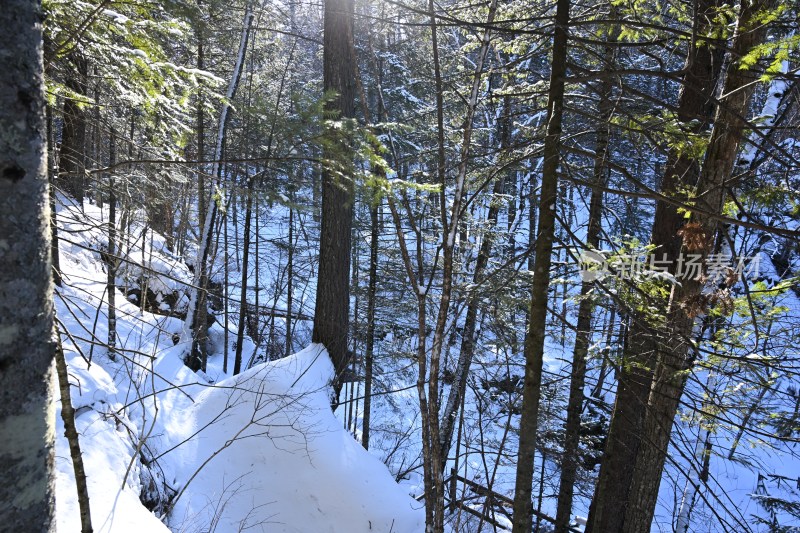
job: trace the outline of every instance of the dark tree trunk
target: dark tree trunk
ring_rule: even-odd
[[[51,271],[45,135],[46,130],[42,52],[41,5],[36,0],[7,0],[0,11],[0,33],[6,37],[0,57],[0,146],[0,369],[0,502],[0,523],[6,531],[38,533],[51,531],[54,514],[53,488],[54,478],[53,438],[55,433],[53,396],[53,361],[55,352],[53,320],[53,285]]]
[[[294,240],[294,208],[290,206],[289,210],[288,229],[287,272],[287,302],[285,348],[284,354],[286,358],[292,354],[292,317],[294,281],[294,249],[295,245]]]
[[[108,316],[107,320],[108,326],[107,347],[109,358],[115,361],[116,337],[116,307],[115,303],[116,289],[116,275],[118,264],[116,242],[116,200],[115,183],[112,169],[108,177],[108,196],[109,204],[108,227],[107,270],[107,280]],[[109,166],[113,167],[115,163],[115,133],[112,128],[109,146]],[[146,297],[146,293],[142,292],[141,296],[142,302]]]
[[[565,78],[566,73],[570,0],[557,0],[548,104],[547,128],[544,147],[538,228],[536,243],[528,329],[525,338],[525,356],[526,362],[519,434],[519,447],[513,510],[514,522],[512,532],[517,533],[529,533],[531,529],[531,496],[540,400],[547,311],[547,302],[555,223],[558,179],[559,155],[561,139]]]
[[[656,357],[657,335],[646,323],[642,317],[633,317],[627,335],[619,371],[617,393],[599,476],[590,510],[586,529],[586,533],[601,533],[621,531],[630,495],[630,484],[639,450]],[[713,114],[713,92],[720,68],[721,57],[709,43],[689,50],[686,66],[687,70],[678,103],[678,118],[694,133],[698,134],[707,129]],[[685,220],[675,206],[659,201],[656,206],[651,243],[657,247],[656,253],[659,259],[666,258],[672,273],[680,253],[681,243],[677,232]],[[683,187],[695,184],[699,166],[694,158],[673,151],[668,158],[660,191],[668,196],[678,195]],[[697,7],[698,24],[705,24],[715,11],[719,0],[705,0]],[[695,119],[694,125],[687,124]]]
[[[47,128],[47,139],[48,153],[47,164],[50,216],[51,245],[52,273],[55,286],[62,287],[62,278],[60,268],[57,219],[57,203],[55,181],[58,170],[56,162],[56,151],[55,134],[53,130],[53,126],[52,111],[49,105],[46,110]]]
[[[371,409],[373,377],[375,330],[375,318],[377,283],[378,248],[379,224],[378,214],[379,204],[375,203],[370,208],[371,231],[368,287],[366,344],[365,349],[365,371],[364,410],[362,428],[362,443],[365,449],[369,449],[370,426],[371,420]]]
[[[353,217],[354,195],[354,185],[351,178],[339,176],[326,167],[322,170],[322,215],[320,237],[319,267],[312,341],[325,345],[332,360],[336,374],[333,403],[337,403],[342,384],[340,378],[347,367],[349,361],[347,340],[349,323],[351,230]],[[353,61],[352,53],[354,5],[353,0],[326,0],[324,11],[323,83],[325,92],[333,91],[337,94],[327,105],[328,110],[335,113],[341,118],[353,118],[354,112],[355,86],[353,76]],[[335,159],[346,170],[350,165],[351,151],[347,145],[347,140],[339,138],[334,141],[338,149],[329,149],[323,155],[325,159]]]
[[[642,442],[630,483],[629,505],[623,530],[627,533],[646,533],[650,531],[671,432],[681,396],[687,379],[687,370],[691,368],[695,355],[692,350],[692,333],[695,321],[692,304],[701,294],[704,284],[696,279],[684,279],[682,285],[673,287],[662,343],[658,345],[658,359],[643,426]],[[726,183],[731,177],[746,124],[742,117],[746,115],[758,76],[749,70],[739,68],[739,60],[764,40],[767,26],[756,21],[758,16],[775,5],[772,0],[744,0],[741,5],[736,34],[733,41],[721,100],[714,121],[714,125],[698,183],[700,207],[707,213],[722,214],[727,187]],[[701,252],[704,257],[709,253],[718,224],[716,220],[702,213],[692,212],[691,223],[699,224],[709,242]],[[684,244],[683,253],[698,252]]]
[[[562,462],[556,513],[555,533],[568,533],[578,466],[580,432],[586,370],[586,360],[591,342],[591,325],[594,303],[592,297],[593,282],[589,280],[583,280],[581,287],[570,383]],[[587,249],[592,250],[599,248],[601,232],[601,221],[604,190],[608,177],[607,159],[608,155],[609,125],[614,107],[611,100],[612,85],[609,76],[599,82],[599,115],[593,171],[593,183],[595,187],[591,193],[586,243]],[[610,44],[604,48],[604,70],[612,72],[614,61],[614,47]],[[617,40],[618,31],[613,28],[608,36],[609,44]]]
[[[236,375],[241,372],[242,356],[242,348],[244,337],[245,324],[248,316],[247,301],[247,291],[249,272],[249,257],[253,196],[254,193],[253,186],[254,181],[252,176],[248,178],[248,183],[246,191],[246,200],[243,243],[242,268],[239,320],[237,332],[233,374]],[[256,306],[255,313],[257,316],[260,311]]]

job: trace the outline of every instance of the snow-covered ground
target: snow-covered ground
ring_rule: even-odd
[[[117,291],[117,352],[111,355],[102,345],[107,339],[106,271],[98,251],[107,246],[102,224],[107,211],[86,202],[83,215],[75,206],[59,208],[61,268],[65,282],[55,298],[72,385],[72,395],[86,468],[95,531],[200,532],[270,531],[307,532],[423,532],[422,504],[411,498],[422,494],[419,408],[414,387],[416,366],[408,356],[417,340],[404,331],[402,314],[377,317],[381,338],[378,344],[369,453],[358,444],[363,417],[363,382],[346,386],[342,393],[343,404],[334,414],[330,412],[328,383],[333,373],[328,355],[312,344],[289,358],[257,364],[234,378],[223,371],[224,328],[219,322],[210,328],[210,356],[206,372],[192,373],[181,361],[187,347],[177,343],[184,324],[179,318],[142,312],[137,297]],[[753,517],[770,518],[762,503],[766,496],[796,501],[798,491],[793,484],[800,466],[791,449],[745,434],[733,461],[726,458],[745,408],[733,409],[730,422],[720,418],[708,435],[709,422],[693,416],[691,408],[702,409],[702,388],[710,380],[707,372],[697,372],[690,384],[686,405],[678,421],[661,489],[654,531],[673,531],[682,500],[693,498],[690,531],[768,531]],[[488,333],[477,352],[466,397],[460,448],[459,474],[508,497],[514,494],[518,392],[486,385],[523,373],[518,355],[496,345]],[[133,220],[117,283],[138,286],[143,258],[150,272],[149,287],[171,297],[178,312],[187,300],[182,292],[193,276],[181,259],[168,252],[162,237],[149,231],[142,254],[142,225]],[[537,451],[535,491],[543,480],[541,511],[554,515],[563,385],[573,347],[551,340],[546,347],[549,391],[541,420],[545,455]],[[57,449],[57,530],[70,533],[81,529],[72,466],[59,415]],[[271,261],[261,261],[259,287],[273,287],[262,294],[262,306],[285,309],[280,253]],[[294,310],[309,312],[301,295],[314,293],[313,252],[309,252],[296,278]],[[286,237],[278,206],[258,231],[265,247]],[[244,361],[264,361],[284,350],[257,346],[246,337],[242,349]],[[448,516],[447,531],[478,531],[478,520],[461,511]],[[720,394],[755,397],[744,377],[741,384],[715,379]],[[799,316],[800,302],[791,290],[767,302],[790,310],[787,316]],[[707,485],[697,485],[705,440],[712,444]],[[476,512],[483,511],[484,499],[460,484],[458,492]],[[586,517],[591,493],[585,486],[577,495],[573,514]],[[763,256],[762,277],[778,279],[767,256]],[[237,324],[229,322],[228,353],[233,356]],[[300,319],[295,321],[295,344],[309,326]],[[763,399],[763,410],[779,399],[772,393]],[[493,520],[510,528],[509,520],[497,512]],[[457,347],[447,348],[445,361],[457,356]],[[239,300],[239,287],[232,286],[231,301]],[[752,372],[766,372],[768,365],[760,370],[752,356]],[[786,513],[775,511],[782,522],[792,523]],[[351,417],[350,432],[342,428]],[[396,297],[385,287],[387,298]]]
[[[84,216],[74,207],[60,207],[60,227],[69,229],[59,246],[65,286],[58,291],[56,303],[69,370],[72,397],[87,476],[93,525],[96,532],[230,532],[241,531],[298,532],[417,532],[425,529],[422,508],[393,478],[382,462],[364,450],[342,426],[330,410],[329,397],[333,368],[323,347],[314,344],[288,358],[257,365],[233,378],[222,372],[222,355],[211,356],[206,373],[192,373],[180,360],[185,347],[173,343],[183,324],[178,318],[147,313],[118,293],[117,350],[112,355],[101,345],[107,338],[106,272],[97,250],[106,243],[99,224],[104,214],[97,206],[86,203]],[[80,523],[74,476],[58,404],[56,503],[58,532],[80,531]],[[160,237],[154,236],[153,266],[167,280],[189,281],[191,275],[179,261],[164,252]],[[212,345],[220,346],[223,330],[217,324],[210,331]],[[121,255],[134,258],[142,254],[136,244]],[[244,354],[252,354],[255,346],[248,341]],[[152,512],[141,501],[150,502]]]

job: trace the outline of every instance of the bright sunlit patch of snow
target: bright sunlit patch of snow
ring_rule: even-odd
[[[418,504],[395,483],[382,463],[367,452],[343,429],[331,411],[329,382],[333,375],[333,367],[322,345],[312,345],[294,356],[257,366],[202,393],[187,415],[192,432],[201,430],[192,445],[179,453],[184,468],[180,482],[186,487],[172,515],[171,524],[178,529],[211,523],[219,524],[222,531],[237,531],[241,526],[278,532],[361,532],[380,531],[413,532],[423,530],[423,518]]]
[[[112,361],[105,347],[88,342],[93,335],[101,342],[107,338],[106,272],[97,251],[106,247],[102,230],[106,209],[87,203],[83,207],[58,205],[60,227],[71,229],[60,243],[61,267],[65,282],[56,299],[57,315],[75,340],[62,335],[87,478],[94,531],[111,533],[187,531],[236,532],[243,525],[253,526],[249,531],[290,532],[360,532],[387,531],[413,533],[425,529],[421,506],[393,479],[385,465],[362,448],[334,417],[329,404],[332,363],[323,348],[316,344],[291,357],[259,365],[233,378],[222,372],[222,355],[211,355],[206,373],[193,373],[182,362],[183,345],[173,345],[173,336],[182,330],[181,319],[147,313],[118,294],[117,307],[118,352]],[[69,533],[80,530],[79,508],[71,459],[57,402],[56,479],[57,531]],[[162,247],[161,237],[156,235],[144,258],[171,290],[189,277],[183,266]],[[153,514],[140,500],[140,494],[161,494],[163,504],[169,492],[182,493],[169,516]],[[215,323],[208,332],[212,354],[222,353],[223,327]],[[141,245],[123,250],[132,272],[141,266]],[[256,356],[256,346],[246,337],[243,346],[246,359]]]

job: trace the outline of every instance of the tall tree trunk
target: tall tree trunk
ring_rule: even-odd
[[[436,17],[433,0],[428,3],[432,39],[437,96],[437,175],[439,179],[440,191],[439,197],[442,229],[442,286],[430,353],[430,367],[427,377],[427,392],[426,409],[422,410],[423,424],[428,426],[428,442],[423,442],[423,462],[425,467],[426,509],[432,509],[425,527],[436,533],[444,531],[444,490],[443,475],[445,459],[442,455],[442,437],[440,429],[439,410],[440,395],[439,388],[441,356],[445,339],[454,280],[455,248],[456,237],[461,227],[462,213],[466,191],[469,158],[471,153],[474,122],[484,75],[484,67],[488,54],[492,37],[491,26],[494,22],[498,4],[497,0],[492,0],[488,7],[487,26],[484,30],[473,73],[470,93],[468,98],[452,202],[448,210],[446,194],[446,162],[444,157],[443,86],[440,72]],[[424,302],[428,294],[418,287],[418,298]],[[421,341],[424,345],[424,335]]]
[[[580,432],[586,370],[586,360],[591,342],[591,324],[594,305],[592,293],[594,283],[587,279],[582,282],[581,286],[571,373],[569,394],[556,514],[555,529],[556,533],[568,533],[578,466]],[[586,242],[586,249],[591,250],[599,249],[604,189],[608,179],[608,167],[607,163],[610,121],[612,117],[613,105],[611,100],[613,88],[610,77],[602,77],[598,87],[598,121],[592,182],[595,187],[591,192]],[[609,44],[605,46],[603,56],[603,70],[610,73],[614,68],[614,44],[619,33],[615,25],[609,31],[607,37]]]
[[[243,246],[239,314],[239,321],[237,330],[236,345],[233,374],[236,375],[241,372],[242,356],[242,348],[244,337],[245,324],[248,316],[247,301],[247,292],[249,273],[249,262],[250,240],[252,213],[252,209],[254,190],[254,177],[249,175],[246,191],[245,222],[244,220]],[[261,313],[257,307],[254,314]]]
[[[367,302],[367,325],[365,355],[365,378],[362,435],[362,444],[365,449],[369,449],[373,376],[375,331],[375,318],[377,283],[379,224],[378,215],[379,203],[373,198],[370,208],[370,222],[371,220],[369,271]]]
[[[550,82],[548,97],[547,127],[543,155],[538,232],[536,241],[529,321],[525,341],[525,356],[526,362],[519,434],[519,446],[513,509],[514,523],[512,531],[516,533],[529,533],[531,529],[531,496],[541,391],[544,345],[546,333],[547,302],[555,222],[559,159],[559,150],[561,142],[564,90],[567,58],[570,0],[557,0],[556,7]]]
[[[287,271],[287,292],[286,331],[284,351],[284,356],[287,357],[292,354],[292,322],[294,267],[294,207],[290,206],[289,211],[288,228]],[[294,201],[293,194],[290,200]]]
[[[586,529],[586,533],[603,533],[620,531],[624,522],[633,471],[640,446],[643,425],[656,357],[657,335],[642,317],[633,317],[627,333],[618,379],[617,393],[599,476],[590,510]],[[685,77],[679,97],[677,115],[688,130],[697,135],[706,130],[713,116],[713,93],[722,61],[719,52],[706,42],[690,47],[687,56]],[[657,202],[650,244],[657,246],[657,254],[667,260],[673,274],[680,252],[681,242],[677,232],[684,222],[683,216],[676,207],[665,202]],[[684,188],[695,185],[699,168],[696,159],[675,150],[668,155],[660,192],[669,196],[679,195]],[[720,0],[703,0],[698,6],[696,15],[699,35],[705,35]]]
[[[322,168],[322,210],[318,278],[312,337],[312,341],[325,345],[333,363],[335,372],[333,405],[337,404],[342,384],[340,379],[349,362],[348,348],[351,233],[354,204],[354,186],[351,176],[339,177],[329,168]],[[333,91],[337,94],[327,103],[328,111],[335,113],[337,118],[348,119],[354,116],[355,85],[353,78],[353,34],[354,0],[324,0],[323,88],[327,92]],[[344,169],[349,169],[352,150],[348,147],[347,140],[338,138],[336,149],[323,152],[324,159],[337,159]]]
[[[55,135],[53,128],[52,110],[50,106],[47,106],[46,114],[47,126],[47,163],[50,216],[51,246],[52,270],[53,278],[55,286],[62,287],[62,278],[60,266],[57,219],[57,203],[55,182],[58,171],[56,160],[56,148]]]
[[[203,93],[201,84],[201,90],[198,92],[196,134],[198,169],[197,176],[198,180],[197,184],[198,200],[198,223],[200,228],[204,227],[204,223],[207,212],[205,178],[205,169],[203,163],[205,156],[204,150],[205,144],[205,113]],[[196,31],[197,47],[197,68],[202,71],[205,67],[204,38],[203,29],[203,21],[199,21]],[[202,2],[198,0],[198,7],[202,7]]]
[[[228,370],[229,346],[229,290],[230,282],[229,269],[228,224],[227,207],[224,216],[223,235],[224,257],[224,279],[223,283],[224,337],[223,360],[223,373],[227,374]],[[229,195],[228,204],[230,204],[232,196]]]
[[[8,531],[37,533],[51,531],[54,514],[54,469],[53,440],[55,432],[53,396],[53,363],[55,348],[53,333],[53,284],[51,270],[45,134],[46,130],[42,49],[41,6],[37,0],[7,0],[0,11],[0,33],[6,37],[0,57],[0,145],[0,368],[0,502],[0,524]]]
[[[462,336],[462,342],[451,388],[441,417],[440,434],[440,442],[442,462],[441,467],[443,472],[445,468],[456,423],[456,418],[462,396],[465,394],[468,376],[475,349],[475,333],[478,321],[478,313],[482,305],[480,294],[480,287],[483,282],[495,239],[492,232],[496,228],[501,205],[498,199],[506,190],[505,179],[501,177],[495,181],[489,203],[486,224],[486,232],[483,237],[474,268],[472,284],[476,291],[469,298]],[[510,120],[510,98],[506,97],[504,101],[503,112],[500,122],[500,152],[502,156],[509,147],[511,129]]]
[[[642,439],[631,481],[629,506],[623,530],[627,533],[649,533],[656,504],[661,477],[674,420],[687,377],[695,357],[691,346],[692,332],[696,315],[693,308],[703,289],[703,281],[692,278],[673,288],[667,313],[663,343],[658,345],[658,359],[648,401],[647,415],[644,421]],[[739,60],[765,39],[766,25],[756,19],[774,5],[774,0],[744,0],[741,4],[736,33],[731,46],[727,72],[706,155],[697,185],[698,204],[704,212],[693,211],[690,223],[698,226],[707,242],[701,252],[704,259],[711,249],[718,222],[705,213],[718,215],[722,213],[727,187],[734,168],[738,149],[744,134],[749,103],[758,77],[747,69],[740,68]],[[684,253],[698,253],[686,238],[682,249]]]

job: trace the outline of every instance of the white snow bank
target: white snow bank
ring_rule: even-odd
[[[129,431],[134,426],[124,414],[118,414],[120,406],[114,399],[117,391],[112,379],[99,365],[92,365],[89,370],[79,356],[67,353],[71,382],[81,386],[72,388],[73,404],[79,414],[76,419],[83,459],[86,470],[93,529],[97,533],[113,533],[128,532],[169,533],[167,527],[139,501],[141,491],[139,461],[130,461],[136,451],[131,442]],[[55,444],[56,465],[56,530],[60,532],[76,532],[81,530],[73,467],[61,417],[59,400],[56,420],[58,437]],[[130,473],[124,477],[130,465]]]
[[[218,532],[244,530],[305,533],[416,532],[424,530],[424,517],[420,506],[392,478],[384,464],[364,450],[339,424],[329,406],[329,385],[334,369],[322,345],[315,344],[290,357],[261,365],[202,392],[188,414],[187,433],[201,432],[189,444],[176,450],[185,465],[179,483],[185,487],[169,520],[173,529],[183,531],[206,531],[213,524]]]

